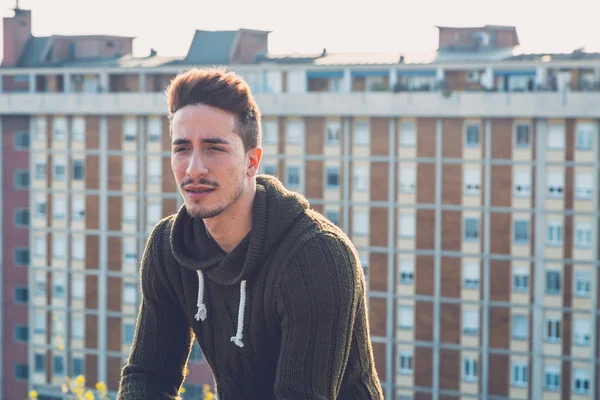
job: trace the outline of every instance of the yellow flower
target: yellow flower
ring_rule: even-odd
[[[93,393],[89,390],[85,392],[85,400],[94,400],[95,398]]]
[[[75,384],[78,386],[84,386],[85,384],[85,377],[82,375],[78,375],[75,380]]]
[[[182,386],[180,389],[179,393],[182,394],[184,394],[186,391],[186,389]]]
[[[102,395],[106,395],[107,393],[107,389],[106,385],[102,382],[98,382],[95,386],[98,391]]]
[[[31,390],[28,395],[29,395],[29,400],[37,400],[38,398],[38,392],[34,390]]]

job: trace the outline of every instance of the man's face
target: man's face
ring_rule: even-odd
[[[172,148],[171,163],[175,179],[182,195],[189,215],[195,218],[211,218],[217,216],[234,204],[243,194],[247,183],[247,179],[255,174],[259,162],[255,161],[256,148],[246,153],[240,136],[234,131],[236,118],[233,113],[202,104],[185,106],[174,113],[172,121]]]

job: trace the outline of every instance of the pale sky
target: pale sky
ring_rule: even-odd
[[[412,51],[428,51],[437,48],[437,26],[516,25],[521,43],[524,52],[568,52],[584,46],[589,50],[600,51],[600,0],[572,0],[566,1],[542,0],[391,0],[368,0],[350,8],[348,0],[304,0],[300,1],[272,0],[36,0],[20,0],[20,7],[33,10],[33,32],[34,36],[92,34],[108,34],[134,36],[134,55],[145,56],[152,47],[162,56],[185,56],[196,29],[213,30],[234,30],[246,28],[272,31],[269,38],[269,51],[275,53],[304,52],[319,52],[324,48],[331,52]],[[12,14],[8,9],[14,7],[15,0],[1,0],[4,17]]]

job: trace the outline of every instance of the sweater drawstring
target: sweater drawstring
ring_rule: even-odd
[[[240,286],[240,299],[238,315],[238,322],[236,335],[231,338],[231,339],[237,346],[242,347],[244,346],[242,339],[243,339],[243,329],[245,308],[246,296],[246,280],[242,280]],[[204,277],[201,270],[196,270],[198,277],[198,293],[197,304],[198,310],[195,316],[195,319],[204,321],[207,317],[207,308],[204,302]]]
[[[207,309],[203,299],[204,291],[204,279],[203,274],[201,270],[197,270],[198,279],[199,283],[198,288],[198,293],[197,304],[198,310],[194,318],[199,321],[201,320],[204,321],[207,316]]]
[[[240,299],[238,315],[238,323],[236,335],[230,339],[239,347],[243,347],[244,345],[242,341],[243,335],[243,330],[244,316],[246,296],[246,280],[242,280],[240,286]]]

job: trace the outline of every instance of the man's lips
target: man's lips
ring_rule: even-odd
[[[189,197],[195,199],[202,198],[208,195],[213,192],[215,188],[211,186],[199,185],[188,185],[184,187],[184,189]]]

